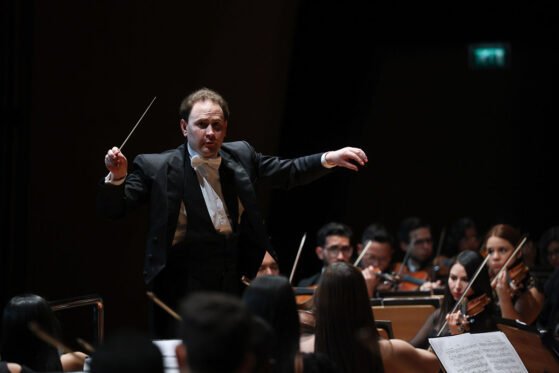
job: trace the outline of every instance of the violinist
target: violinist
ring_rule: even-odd
[[[538,247],[539,245],[540,255],[541,261],[544,267],[551,268],[555,270],[559,268],[559,226],[555,226],[548,229],[544,232],[540,238]]]
[[[492,293],[487,271],[482,269],[476,280],[472,285],[465,297],[469,303],[460,306],[456,312],[450,314],[456,303],[460,299],[477,270],[484,260],[477,252],[467,250],[460,253],[451,267],[449,277],[446,284],[442,303],[440,308],[434,311],[410,343],[416,347],[423,348],[428,348],[428,338],[437,336],[446,321],[447,326],[443,330],[440,336],[460,334],[464,332],[478,333],[496,330],[491,307]]]
[[[317,234],[317,244],[315,251],[318,258],[323,264],[321,271],[311,276],[300,281],[298,287],[313,287],[319,284],[324,269],[331,264],[337,262],[349,262],[353,254],[353,247],[351,241],[353,233],[351,228],[345,224],[336,222],[330,222],[320,228]]]
[[[378,291],[387,291],[391,289],[394,284],[386,279],[391,275],[391,264],[394,252],[393,247],[393,238],[382,224],[370,224],[365,230],[362,235],[361,243],[356,246],[359,255],[370,240],[371,243],[367,251],[362,258],[359,267],[363,269],[373,267],[376,272],[387,276],[381,276],[375,281],[367,281],[368,289],[371,297]]]
[[[478,251],[480,244],[480,240],[476,224],[470,217],[463,217],[453,222],[444,241],[444,243],[440,242],[441,248],[444,247],[441,254],[439,251],[434,258],[433,263],[437,270],[437,277],[447,277],[451,264],[459,253],[466,250]]]
[[[314,352],[322,353],[328,356],[336,365],[339,372],[386,372],[438,372],[440,367],[436,357],[430,352],[414,348],[408,343],[402,340],[394,339],[386,340],[379,337],[375,326],[375,322],[367,294],[366,285],[360,272],[352,265],[345,263],[334,263],[325,270],[322,280],[317,290],[315,303],[316,325],[316,332],[314,340]]]
[[[532,324],[536,319],[542,308],[544,298],[543,291],[539,289],[539,283],[529,272],[523,261],[521,252],[517,253],[517,258],[513,258],[507,268],[496,278],[499,272],[521,241],[521,235],[519,231],[509,225],[497,224],[489,230],[484,241],[483,251],[490,255],[488,263],[488,271],[495,291],[497,307],[496,312],[501,317],[514,320],[519,320],[527,324]]]
[[[424,221],[417,217],[408,217],[401,224],[398,233],[400,248],[404,255],[403,261],[395,264],[394,271],[399,275],[410,275],[423,283],[419,286],[417,285],[413,288],[400,288],[400,290],[429,290],[436,287],[440,287],[440,283],[433,282],[435,279],[432,260],[433,250],[433,243],[430,225]]]

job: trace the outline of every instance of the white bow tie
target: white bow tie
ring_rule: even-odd
[[[199,166],[203,165],[207,165],[211,168],[216,170],[220,168],[219,167],[221,162],[221,157],[211,158],[203,158],[198,155],[196,155],[191,158],[191,166],[196,170]]]

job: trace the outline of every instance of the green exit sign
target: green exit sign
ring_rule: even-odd
[[[471,68],[478,69],[494,69],[507,68],[510,64],[510,46],[506,43],[493,43],[491,44],[473,44],[469,46],[469,64]]]

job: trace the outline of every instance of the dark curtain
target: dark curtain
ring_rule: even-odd
[[[25,269],[27,246],[27,200],[29,157],[29,118],[32,56],[32,1],[24,0],[4,0],[0,11],[1,39],[0,56],[1,90],[0,139],[1,143],[0,174],[0,299],[2,307],[11,296],[25,289]]]

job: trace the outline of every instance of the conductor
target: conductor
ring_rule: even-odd
[[[283,159],[258,153],[246,141],[224,142],[228,126],[229,108],[224,98],[215,91],[204,88],[189,94],[180,104],[180,129],[186,141],[177,148],[157,154],[143,154],[136,156],[129,171],[127,158],[116,146],[108,150],[104,160],[109,173],[98,185],[97,211],[106,218],[119,218],[140,205],[149,204],[149,224],[145,256],[144,279],[149,288],[172,308],[177,307],[179,300],[189,293],[206,290],[240,294],[241,276],[254,277],[270,244],[257,202],[255,187],[258,181],[266,179],[275,187],[288,188],[308,183],[328,173],[330,169],[337,166],[356,171],[367,163],[367,156],[361,149],[352,147],[291,159]],[[174,337],[167,315],[156,315],[162,311],[154,310],[154,338]]]

